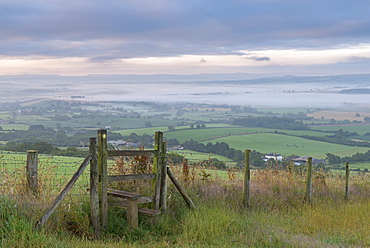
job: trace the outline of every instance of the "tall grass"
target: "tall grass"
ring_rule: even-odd
[[[138,230],[130,231],[126,228],[125,210],[109,208],[109,225],[99,241],[95,239],[89,223],[89,208],[88,203],[82,205],[81,209],[59,219],[56,223],[41,230],[34,230],[33,226],[42,211],[35,205],[20,204],[2,196],[0,206],[0,233],[2,247],[370,247],[370,226],[368,221],[370,217],[370,175],[351,176],[349,201],[344,199],[344,178],[340,175],[334,175],[320,171],[316,172],[313,181],[313,200],[309,204],[303,200],[305,188],[305,171],[268,169],[253,171],[251,187],[251,208],[242,208],[243,184],[242,177],[234,174],[243,172],[230,171],[227,177],[214,173],[209,173],[202,168],[190,167],[172,166],[172,170],[185,188],[199,209],[195,211],[188,209],[183,199],[171,184],[168,189],[168,211],[153,222],[149,217],[140,217],[140,225]],[[118,161],[120,173],[127,167],[129,171],[137,168],[128,161]],[[24,193],[25,202],[35,201]],[[131,187],[134,185],[124,184],[120,187]],[[138,185],[143,188],[149,185]],[[135,161],[140,164],[144,161]]]

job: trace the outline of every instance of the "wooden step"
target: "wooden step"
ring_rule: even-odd
[[[125,191],[112,189],[107,189],[107,194],[111,196],[127,199],[132,200],[136,200],[142,197],[142,195],[137,193]]]
[[[161,214],[161,211],[159,210],[154,210],[152,209],[139,207],[138,209],[138,213],[141,214],[149,216],[156,216]]]

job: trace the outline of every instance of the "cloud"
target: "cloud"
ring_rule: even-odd
[[[246,57],[244,58],[256,61],[270,61],[270,58],[266,56],[261,57],[255,56],[248,56],[250,57]]]
[[[0,56],[37,58],[38,57],[67,58],[82,58],[89,62],[110,61],[131,58],[176,57],[187,55],[203,56],[207,62],[206,56],[237,56],[244,57],[251,61],[272,61],[272,56],[255,55],[251,51],[299,49],[327,49],[345,45],[349,46],[368,42],[370,35],[370,21],[368,14],[370,3],[359,0],[349,1],[339,0],[334,2],[314,0],[306,1],[282,0],[237,0],[191,1],[169,0],[102,1],[72,0],[67,2],[60,0],[2,0],[0,4],[1,13],[0,18]]]

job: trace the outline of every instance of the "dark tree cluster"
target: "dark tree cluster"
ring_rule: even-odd
[[[239,118],[232,121],[232,124],[235,125],[250,127],[256,127],[271,128],[276,129],[297,130],[309,130],[310,128],[301,121],[299,121],[292,119],[288,118],[272,117],[250,117],[248,118]]]
[[[329,153],[326,153],[326,159],[328,163],[333,165],[338,164],[340,164],[344,162],[369,162],[370,160],[370,150],[366,151],[368,152],[362,153],[357,153],[351,156],[340,157],[340,156]]]
[[[208,153],[212,153],[224,156],[238,162],[244,161],[244,154],[241,150],[237,150],[233,148],[230,148],[228,144],[224,142],[219,143],[218,141],[214,144],[208,142],[206,145],[202,143],[197,142],[191,139],[191,140],[183,142],[182,145],[184,148],[195,151]],[[251,159],[253,160],[253,164],[256,166],[263,166],[264,162],[262,158],[264,156],[263,154],[256,151],[252,151]]]

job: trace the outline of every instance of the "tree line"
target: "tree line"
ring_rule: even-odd
[[[278,117],[250,117],[248,118],[239,118],[232,121],[232,124],[235,125],[250,127],[259,127],[276,129],[297,130],[308,130],[310,129],[307,125],[303,123],[303,121],[291,119],[292,118]]]
[[[326,153],[326,159],[329,164],[336,165],[340,164],[344,162],[366,162],[370,161],[370,150],[366,151],[368,152],[362,153],[357,153],[351,156],[347,156],[341,157],[337,155],[335,155],[331,153]]]
[[[234,161],[239,162],[243,162],[244,160],[244,153],[243,151],[232,148],[230,148],[228,144],[224,142],[217,142],[213,144],[209,142],[206,144],[201,143],[191,139],[188,141],[186,141],[181,144],[185,149],[201,152],[209,153],[213,153],[219,155],[224,156],[233,160]],[[254,150],[251,153],[251,160],[253,161],[253,165],[258,166],[262,166],[265,164],[262,158],[265,155],[261,153]]]

